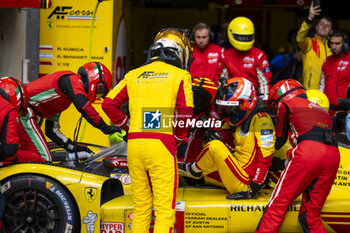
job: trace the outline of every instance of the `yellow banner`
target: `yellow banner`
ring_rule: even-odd
[[[90,61],[97,61],[103,63],[111,72],[114,79],[114,83],[125,74],[126,60],[126,35],[125,24],[123,14],[123,0],[111,0],[99,2],[96,0],[52,0],[52,6],[48,9],[40,9],[40,59],[39,72],[40,76],[50,73],[63,70],[69,70],[77,73],[80,66]],[[78,140],[82,142],[107,146],[109,145],[108,137],[99,130],[93,127],[83,119]],[[81,115],[72,104],[70,108],[63,112],[60,120],[61,130],[67,137],[73,138],[74,130]],[[97,101],[93,105],[109,125],[110,121],[101,109],[101,101]]]

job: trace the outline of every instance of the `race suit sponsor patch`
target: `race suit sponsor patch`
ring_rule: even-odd
[[[262,129],[260,134],[263,135],[272,135],[273,133],[273,129]]]
[[[271,142],[273,141],[273,136],[272,135],[269,135],[265,136],[261,136],[260,139],[262,143]]]
[[[264,148],[273,146],[273,130],[271,129],[262,129],[260,133],[260,136],[261,146],[264,147]]]

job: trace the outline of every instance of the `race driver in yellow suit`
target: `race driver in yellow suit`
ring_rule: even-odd
[[[177,146],[187,135],[186,118],[193,118],[193,98],[190,73],[186,71],[190,54],[190,44],[187,35],[187,31],[178,29],[163,29],[156,35],[154,44],[150,48],[146,64],[127,73],[124,78],[107,96],[102,104],[102,108],[115,124],[128,132],[127,158],[132,186],[132,190],[134,207],[132,225],[132,233],[149,233],[153,203],[155,211],[155,218],[154,233],[165,233],[174,231],[176,196],[178,185],[178,172],[176,154]],[[121,104],[129,100],[130,119],[121,110]],[[177,128],[170,122],[175,122],[176,115]]]
[[[179,174],[195,179],[198,179],[205,175],[205,180],[218,185],[225,187],[230,194],[227,199],[252,199],[264,185],[267,173],[272,163],[272,157],[275,146],[275,135],[273,121],[266,112],[265,105],[257,102],[257,97],[256,90],[251,82],[247,79],[238,77],[229,79],[226,84],[218,89],[217,96],[215,102],[217,112],[222,115],[223,119],[231,125],[234,129],[233,135],[234,139],[234,153],[232,154],[216,133],[208,133],[204,142],[208,141],[194,163],[179,164]]]

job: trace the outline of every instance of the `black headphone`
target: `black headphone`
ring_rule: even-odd
[[[330,38],[333,37],[341,37],[343,38],[342,53],[347,53],[349,50],[349,39],[348,35],[344,31],[338,30],[334,30],[330,36],[327,42],[327,44],[329,48],[331,47],[330,44]]]
[[[103,94],[104,92],[103,97],[105,97],[106,96],[108,92],[108,88],[106,83],[103,80],[103,76],[101,63],[100,62],[96,62],[98,68],[99,74],[99,83],[98,81],[96,91],[101,88],[103,88]]]
[[[194,29],[197,25],[201,24],[204,24],[205,26],[209,31],[209,41],[212,42],[214,40],[215,34],[211,29],[211,27],[206,23],[201,21],[197,23],[194,27]],[[190,40],[193,41],[194,41],[194,34],[195,34],[193,30],[190,35]]]

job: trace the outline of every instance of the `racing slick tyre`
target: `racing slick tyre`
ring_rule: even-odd
[[[80,219],[77,207],[71,196],[62,185],[52,179],[43,176],[35,175],[21,175],[9,178],[2,181],[2,191],[6,199],[5,212],[3,217],[2,232],[5,233],[25,233],[71,233],[80,232]]]

